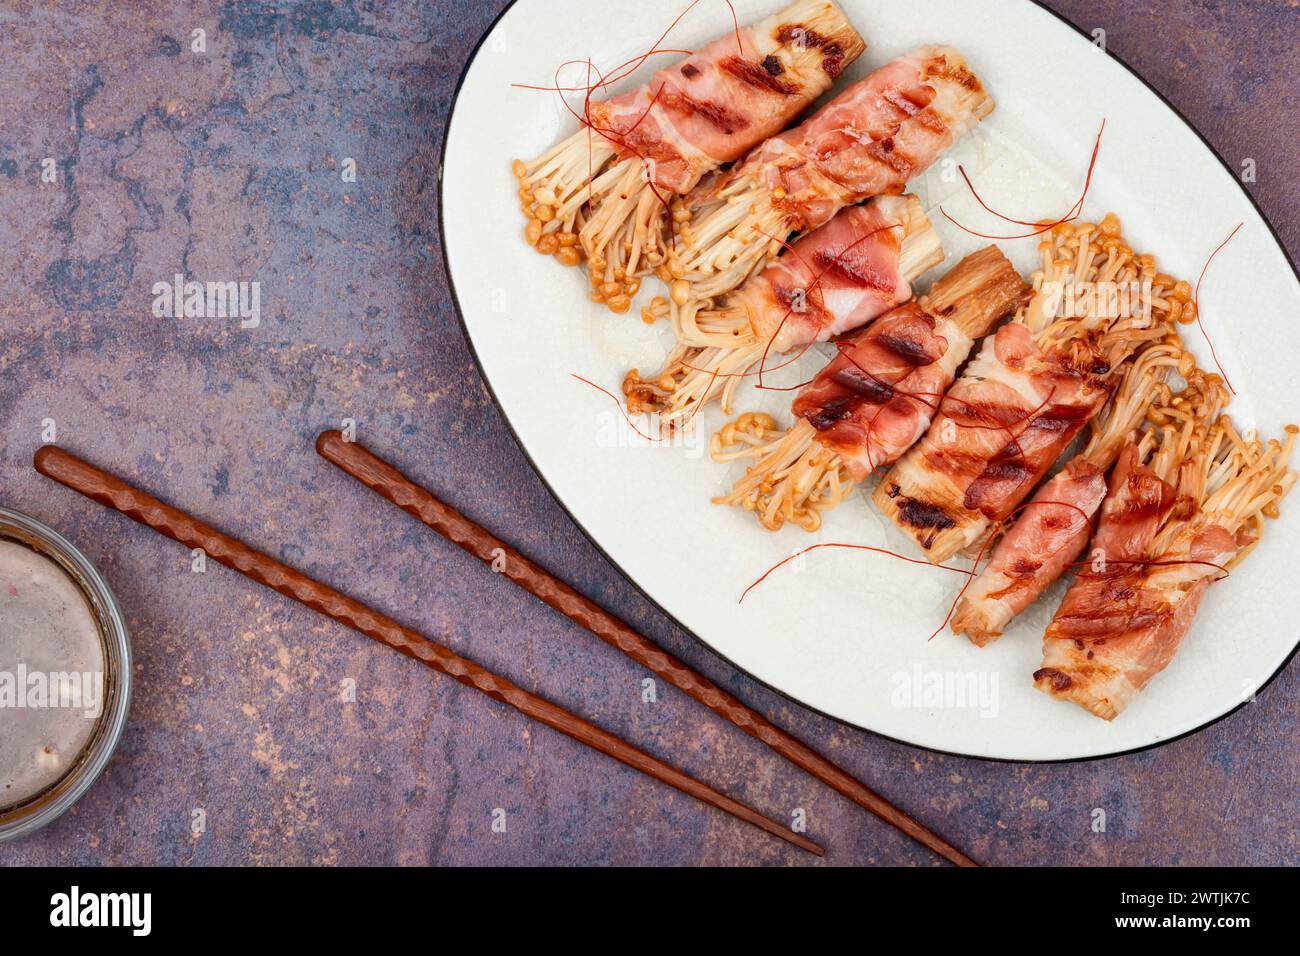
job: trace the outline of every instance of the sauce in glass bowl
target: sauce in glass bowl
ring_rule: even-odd
[[[57,563],[20,542],[0,539],[0,808],[22,804],[58,783],[71,769],[91,739],[102,715],[105,657],[98,622],[80,587]]]
[[[113,595],[103,577],[79,550],[51,528],[21,513],[0,507],[0,842],[26,835],[58,818],[90,788],[110,760],[126,724],[130,701],[131,657],[128,629]]]

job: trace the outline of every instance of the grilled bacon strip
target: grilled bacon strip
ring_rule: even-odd
[[[1106,471],[1083,456],[1077,456],[1039,488],[1005,536],[1000,540],[988,564],[960,600],[951,622],[954,633],[967,633],[972,643],[982,647],[1002,634],[1007,624],[1064,574],[1086,547],[1092,528],[1091,521],[1106,496]]]
[[[902,191],[908,181],[928,169],[941,154],[991,112],[995,105],[960,53],[952,47],[933,45],[912,50],[851,86],[806,122],[764,143],[748,156],[737,175],[759,179],[769,191],[783,193],[775,205],[788,211],[796,229],[816,229],[840,208],[866,197]]]
[[[665,427],[671,429],[692,417],[702,405],[720,398],[726,408],[745,375],[767,355],[767,365],[782,364],[776,356],[852,330],[912,297],[911,280],[943,259],[938,237],[915,196],[882,196],[864,205],[845,209],[824,227],[800,239],[716,309],[689,308],[677,314],[678,343],[663,370],[644,378],[634,368],[623,383],[630,412],[659,411]]]
[[[819,443],[842,457],[859,482],[874,470],[892,463],[923,435],[950,384],[975,343],[993,325],[1023,304],[1030,290],[1003,254],[993,245],[967,257],[935,283],[927,297],[894,310],[854,337],[796,398],[792,411],[817,429]]]
[[[990,246],[967,257],[944,276],[921,299],[893,309],[844,344],[839,354],[799,393],[792,406],[798,423],[785,433],[761,420],[748,419],[752,427],[726,429],[714,444],[715,460],[757,459],[731,493],[714,501],[752,509],[766,527],[773,530],[792,520],[810,531],[820,524],[819,514],[835,506],[854,485],[901,455],[924,432],[936,407],[977,337],[1025,302],[1030,290],[998,248]],[[740,445],[739,455],[729,450]]]
[[[925,437],[885,476],[872,498],[880,509],[916,539],[932,562],[940,563],[977,540],[992,522],[1007,518],[1109,396],[1109,368],[1095,348],[1086,346],[1067,355],[1038,348],[1024,324],[1008,324],[987,340],[960,380],[952,388]]]
[[[874,202],[846,209],[823,228],[794,243],[788,253],[776,258],[762,273],[736,291],[727,304],[745,310],[752,339],[770,344],[772,353],[782,353],[856,329],[912,296],[910,279],[943,258],[938,239],[915,196],[881,197]],[[913,266],[905,262],[904,243],[908,245]]]
[[[663,189],[683,195],[691,191],[705,173],[743,156],[757,144],[777,133],[823,92],[865,50],[865,43],[835,4],[825,0],[801,0],[753,25],[722,36],[679,63],[657,71],[647,84],[632,92],[590,104],[590,128],[612,143],[618,158],[643,161],[649,179]]]
[[[948,46],[919,47],[854,84],[803,124],[764,142],[739,165],[680,204],[676,217],[683,222],[666,264],[670,275],[687,282],[696,298],[715,298],[735,288],[779,250],[788,235],[813,230],[829,222],[842,209],[871,197],[902,192],[908,180],[924,172],[940,154],[993,110],[995,104],[959,52]]]
[[[1081,554],[1092,532],[1092,521],[1106,495],[1106,474],[1130,434],[1147,418],[1158,421],[1177,415],[1212,421],[1228,397],[1220,381],[1199,371],[1174,333],[1168,339],[1145,348],[1126,371],[1117,394],[1091,424],[1091,436],[1086,448],[1039,488],[994,549],[990,561],[964,592],[952,619],[953,633],[966,633],[980,647],[999,636],[1012,619],[1037,599]],[[1187,381],[1176,394],[1164,381],[1175,370]]]
[[[1211,425],[1189,422],[1163,428],[1124,448],[1112,476],[1088,564],[1080,570],[1045,634],[1042,667],[1033,674],[1036,688],[1079,705],[1105,720],[1114,719],[1173,658],[1188,631],[1208,587],[1248,553],[1260,537],[1263,516],[1277,517],[1277,503],[1297,480],[1287,463],[1296,437],[1296,426],[1288,426],[1286,443],[1242,440],[1225,416]]]
[[[680,62],[656,72],[646,84],[631,92],[586,105],[582,128],[534,161],[513,163],[529,244],[569,266],[586,260],[593,298],[617,312],[626,312],[643,276],[665,264],[670,237],[666,202],[690,192],[704,176],[735,160],[786,125],[830,87],[837,76],[862,53],[865,43],[831,0],[798,0],[755,25],[731,31]],[[611,80],[596,76],[596,90]]]

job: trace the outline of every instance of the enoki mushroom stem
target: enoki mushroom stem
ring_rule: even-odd
[[[809,532],[820,528],[822,512],[836,508],[857,484],[850,470],[838,454],[822,446],[812,425],[802,418],[788,431],[780,429],[770,416],[747,412],[721,430],[711,440],[711,455],[714,461],[725,462],[749,459],[756,460],[730,494],[712,499],[717,504],[736,505],[755,513],[763,527],[775,532],[791,521]]]
[[[800,228],[788,212],[776,205],[785,195],[775,195],[763,184],[749,175],[737,175],[724,184],[715,194],[693,207],[684,200],[676,200],[673,207],[675,240],[668,249],[667,269],[673,279],[682,279],[691,284],[694,297],[704,299],[715,298],[737,288],[780,251],[783,242],[790,233]]]
[[[1146,461],[1146,466],[1175,490],[1179,504],[1171,510],[1147,548],[1148,565],[1178,565],[1199,529],[1217,526],[1237,537],[1238,548],[1223,568],[1230,571],[1259,543],[1264,519],[1279,517],[1279,503],[1296,483],[1297,473],[1288,467],[1299,428],[1287,424],[1284,441],[1242,437],[1226,414],[1209,420],[1172,416],[1144,433],[1138,445],[1139,459]],[[1217,390],[1226,389],[1218,375],[1204,375]],[[1221,399],[1211,396],[1207,410],[1213,412]]]
[[[664,199],[645,174],[645,165],[636,155],[618,159],[614,144],[591,130],[583,128],[531,163],[516,160],[513,166],[521,207],[527,219],[524,236],[532,247],[566,265],[576,265],[587,259],[592,299],[606,303],[614,312],[626,312],[640,287],[640,278],[665,262],[668,238],[667,213]]]

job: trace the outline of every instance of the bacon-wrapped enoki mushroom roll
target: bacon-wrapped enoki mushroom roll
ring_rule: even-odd
[[[715,499],[715,503],[737,505],[754,512],[764,526],[774,531],[790,520],[812,532],[820,526],[822,512],[834,508],[853,487],[877,469],[893,463],[927,430],[933,412],[978,338],[1025,302],[1030,290],[1003,254],[992,245],[965,258],[919,299],[891,310],[842,345],[840,353],[797,395],[792,407],[798,423],[784,432],[753,416],[729,426],[713,438],[714,460],[758,459],[729,495]]]
[[[1041,243],[1042,269],[1033,276],[1035,295],[1027,307],[990,337],[951,390],[925,437],[908,452],[881,481],[872,498],[883,513],[915,539],[931,562],[939,563],[980,541],[993,524],[1007,519],[1109,397],[1124,361],[1144,343],[1163,339],[1188,306],[1191,293],[1187,284],[1157,273],[1153,256],[1136,256],[1120,236],[1119,220],[1109,215],[1099,226],[1090,223],[1057,225]]]
[[[1229,398],[1221,379],[1200,370],[1174,334],[1168,340],[1146,347],[1130,365],[1116,394],[1092,422],[1087,447],[1038,489],[995,548],[987,566],[969,586],[958,604],[951,623],[954,634],[966,633],[972,642],[982,647],[1001,635],[1011,620],[1041,596],[1082,553],[1093,530],[1093,520],[1107,492],[1106,475],[1125,443],[1145,418],[1158,424],[1174,421],[1212,421]],[[1187,383],[1176,394],[1165,380],[1174,372]]]
[[[643,275],[665,261],[669,236],[667,213],[669,199],[690,192],[704,175],[738,158],[797,118],[866,47],[837,5],[827,0],[801,0],[756,24],[727,34],[675,65],[659,71],[637,91],[586,105],[583,128],[531,163],[514,162],[529,244],[571,266],[586,256],[594,297],[618,313],[626,311]]]
[[[626,376],[623,387],[630,412],[659,411],[663,426],[669,430],[690,419],[703,404],[720,398],[728,415],[732,396],[749,370],[764,360],[769,372],[776,356],[851,331],[911,298],[911,281],[944,259],[939,237],[914,196],[882,196],[864,205],[845,209],[820,229],[800,239],[717,308],[691,308],[676,313],[678,343],[662,372],[643,380],[635,368]]]
[[[1058,698],[1073,701],[1103,719],[1112,720],[1171,661],[1186,634],[1207,588],[1247,554],[1259,540],[1264,516],[1276,517],[1278,503],[1297,479],[1287,465],[1298,429],[1288,425],[1285,443],[1242,440],[1225,415],[1210,425],[1171,424],[1147,433],[1140,443],[1126,446],[1112,476],[1089,563],[1080,570],[1044,636],[1043,665],[1034,675],[1036,687]]]
[[[790,235],[822,227],[841,209],[874,196],[901,193],[910,179],[922,173],[955,141],[966,134],[994,109],[994,102],[959,53],[950,46],[925,46],[910,52],[855,83],[801,125],[767,141],[712,186],[674,203],[675,240],[669,250],[665,277],[689,283],[689,296],[701,299],[715,298],[738,287],[778,251]],[[674,302],[685,297],[685,290],[674,287]]]

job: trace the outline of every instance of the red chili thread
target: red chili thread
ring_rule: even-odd
[[[869,422],[865,435],[867,456],[869,466],[868,477],[874,476],[878,467],[883,467],[885,463],[876,464],[872,453],[874,434],[874,427],[879,416],[886,406],[883,402],[877,407],[875,412]]]
[[[1064,216],[1050,223],[1024,221],[1007,216],[993,209],[978,194],[962,166],[958,167],[961,174],[972,194],[980,205],[988,212],[1007,222],[1020,225],[1034,227],[1035,231],[1025,234],[1001,236],[982,233],[968,228],[948,214],[941,205],[940,211],[947,219],[959,228],[972,235],[991,240],[1010,240],[1035,237],[1049,231],[1057,226],[1078,219],[1082,213],[1083,207],[1090,188],[1106,122],[1104,117],[1097,135],[1080,197]]]
[[[724,0],[729,8],[733,21],[734,34],[737,42],[738,51],[738,55],[744,57],[744,47],[738,20],[732,0]]]
[[[623,404],[613,393],[599,385],[575,373],[570,373],[572,377],[592,387],[613,400],[626,422],[639,436],[648,441],[655,442],[663,441],[663,437],[654,437],[644,434],[630,417],[624,408]]]
[[[697,402],[689,415],[683,420],[682,427],[684,431],[690,423],[699,412],[703,406],[704,402]],[[720,373],[715,369],[704,392],[705,396],[709,395]]]
[[[954,598],[942,622],[928,638],[927,643],[935,638],[949,623],[960,601],[977,576],[980,561],[994,535],[990,534],[985,537],[969,571],[967,579],[960,590]]]
[[[1204,325],[1200,308],[1199,297],[1200,288],[1211,263],[1217,255],[1235,236],[1245,223],[1239,223],[1222,243],[1212,252],[1203,269],[1197,282],[1193,300],[1196,308],[1196,318],[1198,326],[1211,352],[1212,358],[1231,393],[1235,396],[1236,392],[1231,383],[1219,360],[1213,344]]]
[[[1222,565],[1206,561],[1191,559],[1153,559],[1131,560],[1105,559],[1104,563],[1108,565],[1139,566],[1145,568],[1163,566],[1197,565],[1213,568],[1222,572],[1223,576],[1215,579],[1210,583],[1216,583],[1225,579],[1231,575],[1229,569]],[[1097,579],[1108,576],[1102,572],[1091,574],[1076,573],[1076,577],[1082,578]],[[1074,562],[1071,566],[1090,566],[1093,562],[1086,561]]]
[[[562,87],[558,85],[558,73],[566,66],[584,61],[579,59],[562,62],[556,72],[556,86],[546,87],[515,83],[512,87],[559,93],[584,91],[589,101],[592,90],[600,88],[606,88],[632,74],[652,56],[662,53],[675,53],[689,56],[694,51],[665,48],[659,46],[684,18],[701,0],[694,0],[674,19],[660,36],[645,53],[630,59],[611,70],[612,76],[602,78],[601,82],[594,86],[589,83],[586,87]],[[575,117],[581,120],[581,116],[569,106],[566,101],[562,101]],[[739,32],[737,23],[737,40],[740,45]],[[585,62],[590,66],[591,62],[588,58]],[[725,0],[730,7],[730,0]]]
[[[888,555],[913,564],[918,564],[933,568],[938,568],[964,574],[968,573],[965,569],[957,568],[946,565],[935,565],[928,561],[907,556],[884,548],[840,542],[824,542],[808,546],[783,559],[771,567],[744,590],[738,601],[739,605],[754,588],[762,583],[774,572],[791,561],[807,553],[823,548],[840,548],[866,551]]]

